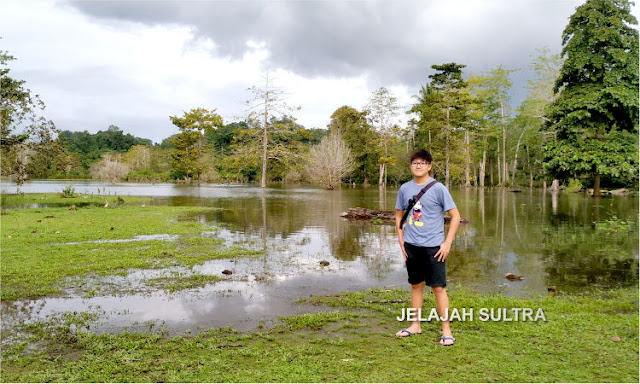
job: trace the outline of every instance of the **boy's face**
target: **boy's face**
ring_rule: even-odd
[[[429,174],[429,173],[431,169],[431,163],[424,159],[417,158],[412,161],[410,165],[410,169],[414,177],[423,177]]]

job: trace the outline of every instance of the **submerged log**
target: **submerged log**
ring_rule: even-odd
[[[381,224],[386,224],[395,225],[395,211],[388,211],[372,210],[365,208],[358,207],[354,208],[348,208],[347,212],[340,213],[340,216],[346,218],[350,220],[377,220],[381,221]],[[451,218],[445,215],[445,223],[450,223]],[[468,223],[469,221],[461,217],[460,223]]]
[[[341,213],[341,217],[345,217],[349,219],[369,220],[376,219],[376,218],[385,221],[390,221],[395,222],[395,211],[384,211],[372,210],[365,208],[357,207],[355,208],[348,208],[348,211]]]
[[[629,190],[624,188],[620,189],[618,189],[609,191],[611,195],[624,196],[629,194]]]

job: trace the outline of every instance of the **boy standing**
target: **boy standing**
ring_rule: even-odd
[[[430,286],[435,296],[437,312],[441,318],[447,318],[449,305],[446,289],[446,272],[445,263],[460,223],[460,215],[452,198],[446,187],[429,176],[431,169],[432,155],[425,150],[418,150],[410,156],[410,169],[414,178],[400,187],[396,203],[396,224],[398,239],[406,265],[409,283],[412,285],[411,302],[417,314],[423,305],[423,289],[425,285]],[[444,346],[452,346],[456,340],[452,335],[449,321],[442,322],[442,335],[439,343]],[[419,319],[395,334],[399,337],[407,337],[421,333],[421,324]],[[444,214],[446,210],[452,218],[446,238],[444,236]],[[411,209],[408,201],[413,198],[432,182],[434,182],[418,200]],[[406,209],[410,210],[404,229],[400,225],[403,214]]]

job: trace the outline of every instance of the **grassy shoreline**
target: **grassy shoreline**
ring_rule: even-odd
[[[379,289],[308,298],[310,303],[334,306],[337,310],[283,318],[279,325],[268,331],[236,332],[229,328],[207,331],[202,334],[168,337],[160,333],[135,334],[131,333],[97,335],[78,330],[88,317],[77,316],[75,321],[33,324],[28,331],[41,343],[38,350],[28,349],[26,344],[14,345],[3,350],[2,381],[23,382],[35,381],[82,382],[271,382],[638,382],[638,294],[636,289],[622,289],[577,296],[561,296],[526,299],[493,295],[480,295],[453,288],[450,295],[457,308],[543,308],[547,321],[496,322],[479,320],[454,322],[453,327],[457,341],[452,348],[438,346],[439,324],[435,322],[423,323],[423,334],[407,338],[397,338],[392,334],[404,325],[395,320],[401,309],[408,306],[407,295],[407,291]],[[433,297],[427,297],[426,307],[433,306]]]
[[[125,197],[124,203],[118,203],[118,197],[93,196],[89,198],[59,199],[53,194],[24,195],[3,196],[3,205],[47,202],[53,200],[64,200],[67,206],[3,210],[0,219],[0,234],[2,245],[1,271],[2,289],[0,296],[1,300],[15,300],[21,298],[33,298],[58,294],[64,290],[67,279],[90,276],[103,276],[126,273],[129,269],[159,269],[174,266],[191,267],[209,260],[253,255],[258,252],[237,248],[227,249],[221,240],[210,236],[204,236],[203,232],[216,230],[189,219],[188,215],[213,209],[202,207],[187,207],[128,205],[128,201],[144,202],[150,199]],[[81,200],[96,201],[102,204],[70,208]],[[197,286],[206,281],[202,278],[184,277],[190,279]],[[165,280],[169,284],[174,284],[177,278]],[[107,207],[103,205],[105,200],[112,203]]]

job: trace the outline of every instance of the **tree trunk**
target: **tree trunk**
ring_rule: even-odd
[[[498,186],[502,186],[503,185],[503,181],[502,176],[503,175],[501,166],[502,162],[500,154],[500,141],[499,139],[497,144],[498,150],[498,155],[496,159],[497,170],[498,180]]]
[[[267,161],[267,152],[268,138],[267,133],[266,114],[265,117],[265,121],[263,127],[263,135],[262,142],[263,140],[262,161],[262,165],[261,184],[261,188],[266,188],[266,183]]]
[[[505,187],[506,186],[510,185],[509,172],[509,164],[507,161],[504,165],[503,170],[505,174],[504,183]]]
[[[594,180],[593,195],[595,197],[600,197],[601,193],[600,188],[600,174],[596,172]]]
[[[501,119],[503,135],[502,139],[503,143],[502,147],[503,153],[502,152],[503,158],[503,168],[502,166],[503,171],[502,182],[503,182],[505,186],[509,181],[508,176],[508,167],[506,157],[506,140],[507,138],[506,127],[504,123],[505,114],[504,111],[504,107],[502,104],[502,99],[501,102]]]
[[[450,185],[450,130],[450,123],[449,125],[450,113],[449,108],[446,108],[446,116],[445,139],[445,185],[448,189]]]
[[[470,167],[471,169],[470,181],[472,181],[472,185],[470,186],[476,187],[478,186],[477,181],[477,168],[475,164],[473,162]]]
[[[486,161],[486,150],[483,150],[482,160],[479,166],[479,184],[480,188],[485,186],[485,181]]]
[[[530,170],[530,187],[532,190],[534,185],[533,180],[533,174]]]
[[[494,182],[494,177],[493,162],[489,162],[489,168],[490,184],[491,186],[495,185]]]
[[[527,151],[527,167],[529,171],[530,181],[530,187],[532,190],[533,186],[533,171],[531,167],[529,147],[527,146],[525,146],[525,147]]]
[[[381,163],[379,166],[379,181],[378,185],[381,186],[383,185],[384,175],[385,167],[384,163]]]
[[[516,174],[518,158],[519,146],[520,148],[521,141],[525,131],[523,130],[518,140],[515,153],[513,166],[512,171],[512,175],[511,179],[515,182],[516,178],[515,179]]]
[[[470,187],[471,185],[470,169],[471,167],[470,148],[470,143],[469,132],[465,130],[465,187]]]

